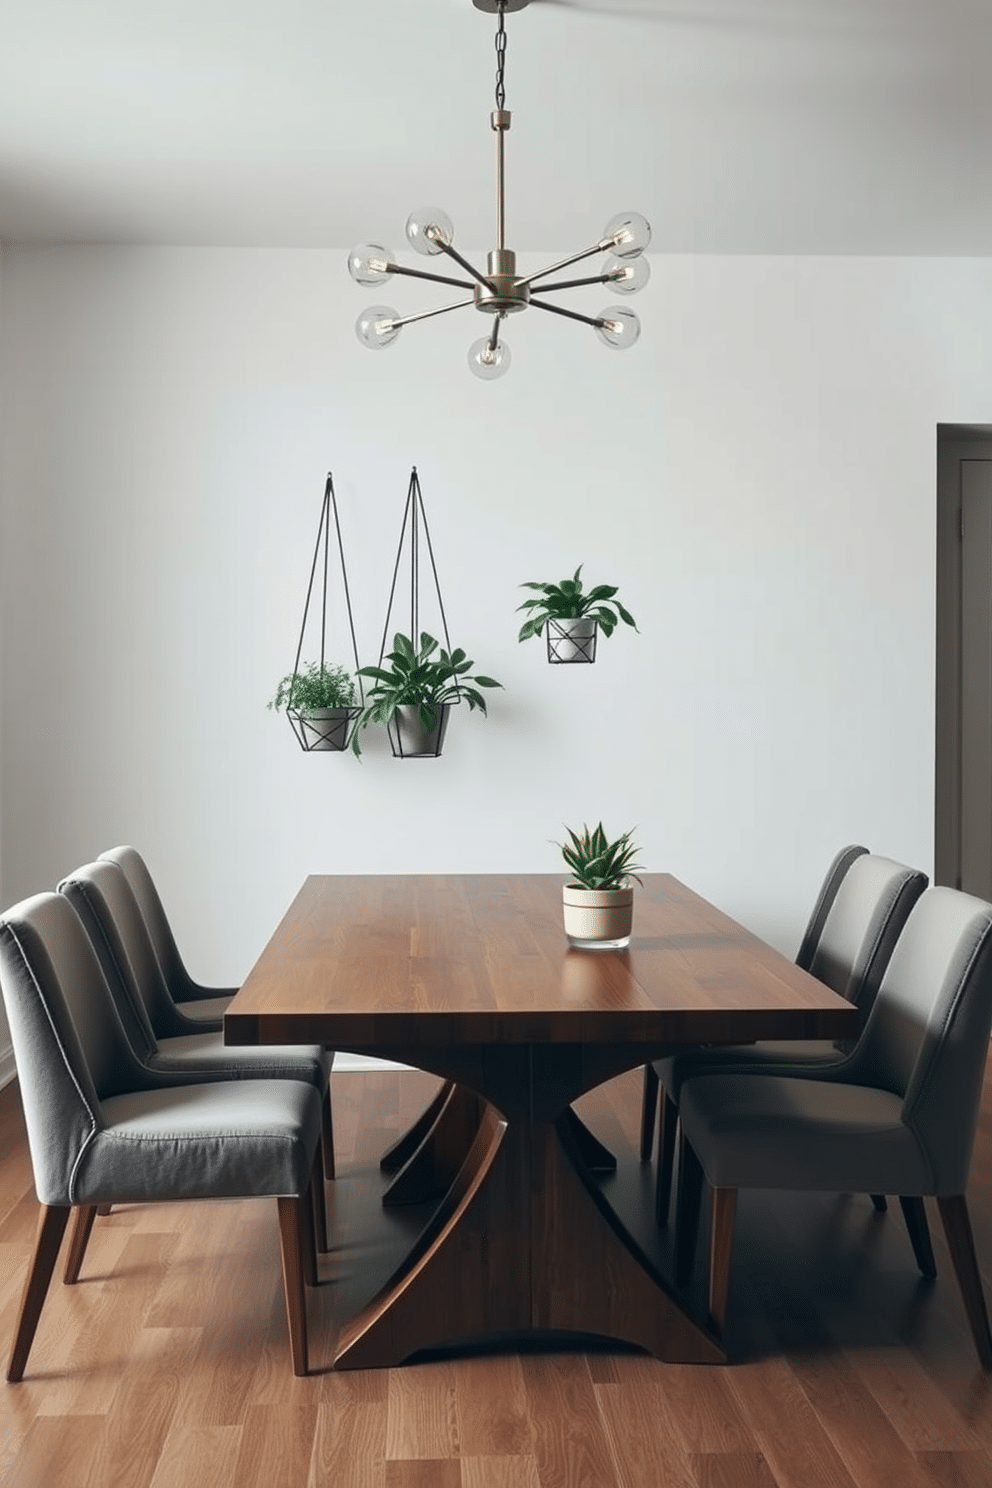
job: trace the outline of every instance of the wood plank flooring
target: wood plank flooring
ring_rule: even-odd
[[[378,1156],[426,1102],[438,1083],[422,1074],[387,1071],[333,1077],[338,1181],[328,1186],[332,1252],[321,1260],[322,1287],[309,1293],[312,1375],[300,1381],[291,1372],[280,1277],[275,1201],[127,1207],[97,1221],[79,1285],[66,1289],[56,1275],[22,1384],[0,1386],[0,1483],[6,1488],[393,1488],[880,1488],[988,1488],[992,1481],[992,1377],[978,1369],[935,1208],[928,1206],[939,1274],[935,1284],[920,1279],[897,1204],[878,1216],[866,1196],[741,1195],[727,1326],[732,1363],[724,1368],[670,1366],[620,1350],[540,1352],[437,1359],[394,1370],[335,1374],[328,1369],[338,1326],[380,1285],[424,1219],[422,1210],[382,1210]],[[5,1362],[38,1214],[16,1083],[0,1093],[0,1352]],[[667,1268],[671,1238],[652,1224],[652,1170],[637,1162],[640,1075],[628,1075],[582,1100],[582,1115],[619,1156],[618,1175],[603,1184],[631,1227]],[[969,1197],[986,1292],[992,1297],[992,1080],[987,1082]],[[701,1256],[692,1286],[702,1306]]]

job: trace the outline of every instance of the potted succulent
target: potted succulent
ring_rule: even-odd
[[[592,949],[616,949],[628,945],[632,927],[633,895],[631,880],[637,878],[636,848],[628,831],[609,843],[601,822],[593,831],[584,825],[580,834],[568,829],[569,842],[558,845],[573,877],[563,887],[564,929],[571,945]]]
[[[359,696],[353,677],[345,667],[327,663],[310,662],[282,679],[268,708],[277,711],[284,709],[302,748],[307,751],[343,751],[348,743],[349,724],[360,714]]]
[[[377,667],[360,668],[358,675],[372,680],[365,707],[360,712],[352,740],[354,754],[360,755],[359,732],[371,722],[386,726],[394,756],[404,758],[435,757],[441,755],[451,705],[465,700],[471,710],[487,711],[485,699],[477,689],[501,687],[493,678],[470,674],[474,663],[460,647],[448,652],[428,632],[421,632],[419,648],[407,634],[395,633],[392,648]]]
[[[550,664],[595,662],[597,632],[601,630],[608,639],[619,621],[636,629],[634,618],[616,598],[617,586],[598,585],[586,591],[581,582],[581,564],[573,576],[557,583],[528,582],[520,586],[536,591],[535,595],[517,607],[529,613],[519,631],[518,640],[522,642],[547,629],[547,655]]]

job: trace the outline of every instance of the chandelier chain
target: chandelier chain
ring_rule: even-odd
[[[507,42],[505,26],[505,4],[500,0],[498,7],[498,26],[495,43],[497,61],[496,76],[495,99],[497,109],[501,110],[505,109],[505,65]]]

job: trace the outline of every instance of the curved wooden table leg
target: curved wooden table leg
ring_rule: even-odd
[[[454,1088],[454,1081],[445,1080],[426,1108],[407,1130],[385,1151],[380,1160],[380,1170],[388,1175],[402,1168],[426,1137]]]
[[[381,1199],[385,1207],[413,1205],[438,1199],[449,1189],[466,1157],[479,1126],[482,1108],[480,1098],[465,1086],[446,1080],[421,1116],[380,1160],[380,1170],[394,1172],[395,1176]],[[595,1135],[570,1107],[567,1115],[588,1168],[596,1174],[610,1174],[616,1171],[616,1157]],[[405,1152],[409,1154],[401,1166],[395,1160]]]
[[[571,1052],[549,1046],[491,1046],[478,1057],[487,1099],[477,1135],[454,1183],[407,1258],[373,1300],[340,1331],[335,1361],[337,1368],[390,1367],[428,1349],[481,1342],[507,1342],[523,1334],[592,1336],[623,1340],[671,1362],[724,1363],[725,1353],[715,1334],[686,1311],[616,1216],[589,1172],[569,1106],[589,1084]]]
[[[446,1086],[448,1093],[433,1123],[414,1152],[397,1172],[382,1197],[383,1206],[390,1207],[421,1203],[439,1198],[449,1190],[467,1157],[480,1125],[483,1103],[478,1095],[465,1086],[448,1082]]]
[[[581,1119],[571,1106],[565,1113],[573,1138],[585,1164],[590,1172],[602,1175],[615,1173],[617,1168],[616,1155],[602,1143]]]

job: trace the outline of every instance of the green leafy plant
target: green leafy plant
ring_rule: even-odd
[[[601,822],[593,831],[584,825],[580,834],[566,828],[570,842],[558,845],[577,885],[588,890],[612,890],[624,887],[628,877],[641,882],[636,871],[642,866],[634,861],[639,850],[631,841],[632,832],[628,831],[612,842],[608,842]]]
[[[540,634],[548,620],[568,620],[586,617],[596,620],[605,637],[609,637],[619,621],[636,629],[636,624],[632,614],[615,598],[618,586],[598,585],[587,591],[583,589],[580,564],[572,578],[565,578],[557,584],[542,582],[528,582],[519,586],[538,592],[518,606],[518,610],[530,612],[520,629],[518,638],[520,642]]]
[[[292,709],[304,717],[321,710],[337,708],[349,708],[357,706],[358,696],[353,677],[344,666],[312,662],[294,673],[289,674],[280,681],[274,697],[267,705],[271,710]]]
[[[487,711],[485,699],[478,688],[497,688],[503,685],[488,676],[470,674],[475,664],[460,647],[448,652],[427,632],[421,632],[419,648],[406,634],[396,632],[391,649],[382,660],[390,665],[360,668],[358,675],[371,679],[366,705],[358,718],[351,745],[356,755],[360,754],[359,732],[370,723],[388,725],[400,705],[418,706],[421,722],[426,730],[434,729],[441,704],[467,701],[471,710]]]

